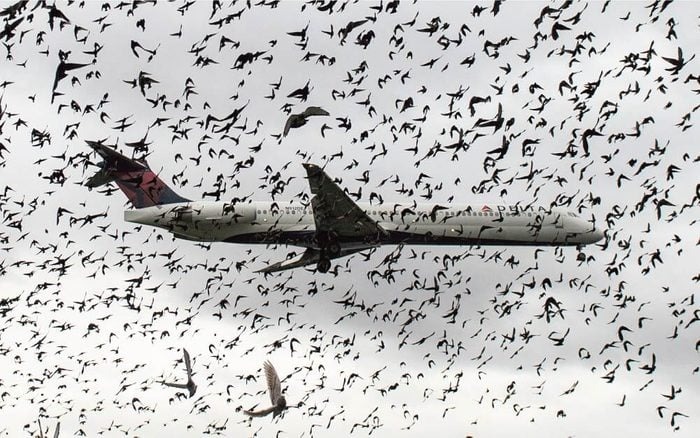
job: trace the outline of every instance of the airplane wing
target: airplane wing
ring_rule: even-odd
[[[340,237],[354,237],[361,241],[387,232],[377,222],[372,219],[348,197],[338,185],[317,165],[307,163],[303,164],[307,172],[311,192],[314,196],[311,202],[317,232],[327,232]]]
[[[320,257],[321,251],[313,248],[308,248],[305,252],[293,258],[278,262],[259,270],[255,273],[264,273],[264,274],[282,271],[309,265],[316,264],[320,261]],[[368,249],[367,247],[359,248],[341,249],[340,253],[336,256],[327,255],[326,257],[330,260],[343,257]]]
[[[303,165],[307,172],[311,193],[314,195],[311,202],[317,236],[331,236],[339,239],[341,243],[336,251],[323,251],[315,248],[307,248],[304,253],[292,258],[273,264],[256,272],[271,273],[325,262],[378,246],[378,237],[388,233],[376,221],[371,218],[347,196],[339,186],[317,165],[307,163]],[[348,246],[344,247],[341,242],[345,242]],[[331,265],[327,264],[326,269]]]

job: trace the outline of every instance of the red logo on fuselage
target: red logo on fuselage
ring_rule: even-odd
[[[488,205],[484,205],[481,209],[482,212],[491,212],[492,210]]]

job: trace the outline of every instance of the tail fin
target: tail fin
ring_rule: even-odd
[[[104,160],[100,165],[101,169],[87,181],[85,185],[90,188],[98,187],[111,182],[115,182],[128,198],[135,208],[140,208],[166,204],[189,202],[189,200],[180,196],[170,188],[149,168],[147,164],[127,157],[101,142],[87,141],[88,145],[96,151]]]

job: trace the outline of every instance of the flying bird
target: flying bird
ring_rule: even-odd
[[[281,392],[281,383],[277,373],[273,365],[269,361],[265,361],[264,367],[270,399],[272,403],[272,406],[257,411],[249,410],[244,411],[245,414],[254,417],[261,417],[269,415],[271,413],[273,414],[273,418],[281,414],[287,407],[286,399]]]
[[[283,133],[282,135],[286,137],[290,129],[300,127],[304,125],[308,122],[308,118],[312,116],[327,116],[330,114],[322,108],[315,106],[309,106],[304,112],[290,115],[286,122]]]
[[[159,382],[163,384],[172,387],[184,389],[188,390],[190,399],[195,393],[197,386],[194,382],[192,378],[192,372],[191,365],[190,356],[186,349],[183,348],[183,355],[187,373],[187,383],[185,384],[171,383],[163,381]]]
[[[83,64],[75,63],[69,63],[62,57],[56,70],[55,75],[53,86],[52,88],[51,101],[53,103],[55,98],[58,94],[56,90],[58,86],[59,82],[68,76],[68,72],[77,69],[90,65],[87,63]]]

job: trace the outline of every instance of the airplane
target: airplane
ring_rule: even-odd
[[[376,205],[354,202],[322,168],[314,164],[304,163],[312,197],[308,203],[291,201],[285,202],[258,201],[238,202],[192,201],[177,194],[152,171],[145,160],[130,159],[102,141],[86,141],[104,161],[98,165],[101,169],[84,184],[89,188],[95,188],[114,181],[135,208],[124,211],[125,221],[163,228],[177,238],[196,241],[275,245],[280,244],[304,247],[306,251],[256,271],[266,274],[315,264],[318,272],[325,273],[330,270],[332,260],[383,245],[478,245],[531,246],[580,246],[598,242],[605,234],[593,224],[573,212],[558,208],[491,205],[401,203]]]

